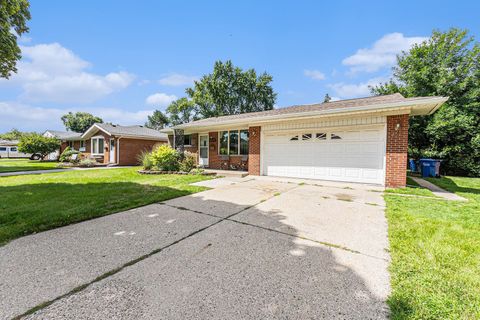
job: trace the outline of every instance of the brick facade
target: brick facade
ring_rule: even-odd
[[[261,126],[255,127],[249,127],[249,150],[248,171],[250,175],[260,175],[260,146]]]
[[[150,151],[157,145],[163,144],[167,142],[151,140],[135,139],[122,138],[117,141],[116,147],[120,146],[119,155],[120,153],[118,164],[121,165],[135,165],[139,164],[138,157],[142,152],[146,151]],[[117,154],[118,150],[114,153]],[[108,149],[106,152],[108,153]]]
[[[394,188],[401,187],[405,187],[406,183],[407,156],[408,146],[408,139],[409,117],[408,113],[403,115],[387,116],[386,162],[385,186]]]

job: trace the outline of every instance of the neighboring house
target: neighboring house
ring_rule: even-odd
[[[125,165],[134,165],[138,164],[138,156],[144,151],[151,151],[155,145],[168,143],[168,139],[167,135],[156,130],[137,125],[133,126],[123,126],[99,123],[93,125],[83,134],[70,132],[66,132],[47,130],[44,135],[51,134],[61,140],[60,154],[68,146],[74,149],[82,152],[85,156],[96,159],[99,163]]]
[[[0,140],[0,158],[29,158],[33,155],[31,154],[23,153],[18,151],[18,142],[20,141],[14,140]]]
[[[169,143],[167,135],[156,130],[137,125],[133,126],[125,126],[106,124],[93,124],[84,134],[80,137],[85,140],[90,147],[90,151],[91,155],[104,163],[115,163],[121,165],[133,165],[138,164],[138,156],[144,151],[151,151],[156,145]]]
[[[386,95],[316,104],[295,106],[267,111],[209,118],[191,122],[162,130],[169,135],[170,143],[178,147],[182,134],[185,138],[185,149],[197,153],[200,165],[214,169],[244,168],[252,175],[280,176],[378,184],[393,187],[405,186],[406,180],[409,117],[433,114],[448,98],[443,97],[427,97],[405,98],[400,94]]]
[[[69,131],[46,130],[43,134],[44,136],[57,138],[61,143],[60,150],[55,152],[51,153],[47,156],[48,160],[56,160],[66,147],[69,146],[73,149],[83,152],[87,151],[86,150],[86,145],[84,140],[81,140],[81,133]]]

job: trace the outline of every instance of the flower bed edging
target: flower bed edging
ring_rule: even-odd
[[[213,172],[208,172],[194,173],[190,173],[179,171],[169,171],[149,170],[138,170],[137,172],[141,174],[151,174],[155,175],[166,174],[188,175],[190,174],[193,175],[215,175],[215,173]]]

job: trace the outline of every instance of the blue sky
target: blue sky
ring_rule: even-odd
[[[297,104],[320,102],[327,92],[337,99],[351,98],[369,95],[368,85],[387,80],[390,76],[395,54],[428,37],[433,29],[446,30],[451,27],[467,28],[477,39],[480,34],[480,2],[469,1],[215,1],[49,1],[31,0],[32,19],[29,24],[32,31],[21,39],[23,58],[18,67],[20,72],[9,80],[0,80],[0,133],[15,128],[25,130],[64,129],[59,117],[67,111],[87,111],[100,116],[105,120],[120,124],[142,124],[154,108],[163,110],[172,99],[185,96],[184,90],[203,74],[211,72],[214,61],[230,59],[241,68],[254,68],[259,72],[266,71],[273,76],[273,86],[278,95],[276,106],[281,107]]]

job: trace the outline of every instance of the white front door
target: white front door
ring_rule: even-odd
[[[115,163],[115,141],[114,139],[110,139],[110,147],[109,162],[111,163]]]
[[[360,129],[352,127],[333,130],[325,129],[308,129],[285,133],[266,133],[264,147],[264,175],[318,179],[384,184],[385,130],[384,126],[365,129]]]
[[[208,135],[200,135],[199,138],[199,165],[203,167],[209,166],[208,165],[208,157],[209,153],[208,146],[208,142],[209,138]]]

